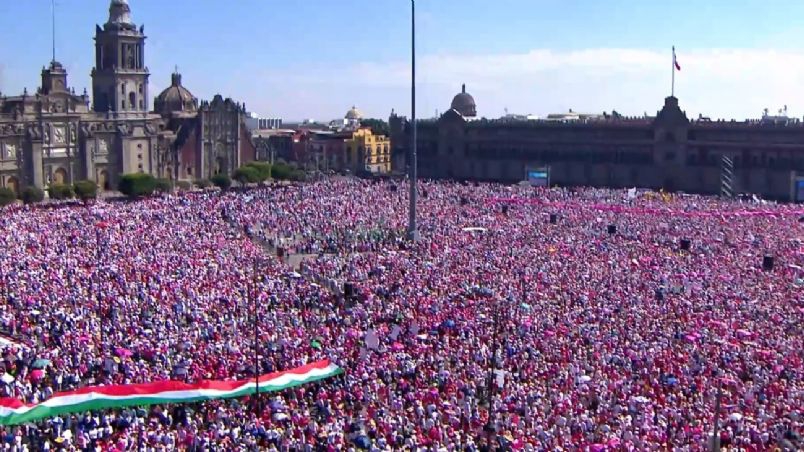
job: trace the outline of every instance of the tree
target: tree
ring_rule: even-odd
[[[130,197],[135,198],[152,195],[157,186],[157,182],[155,178],[149,174],[141,173],[131,173],[122,175],[118,188],[120,192]]]
[[[245,166],[253,168],[257,171],[257,178],[256,182],[262,183],[272,177],[272,166],[270,163],[257,161],[252,161]]]
[[[220,173],[213,176],[210,180],[211,183],[218,187],[222,190],[227,190],[231,185],[231,179],[225,174]]]
[[[290,178],[293,168],[288,165],[284,163],[277,163],[272,166],[271,170],[273,178],[279,180],[287,180]]]
[[[199,188],[204,189],[208,188],[212,186],[212,184],[209,180],[205,179],[199,179],[193,182]]]
[[[73,198],[74,194],[72,186],[68,185],[60,184],[51,184],[47,190],[50,198],[56,200],[64,200]]]
[[[390,136],[390,128],[388,123],[381,119],[367,118],[362,120],[361,121],[361,127],[369,127],[374,135],[379,135]]]
[[[5,187],[0,187],[0,206],[6,206],[14,203],[16,199],[16,195],[13,190]]]
[[[31,204],[40,202],[44,200],[44,192],[40,189],[34,186],[27,186],[22,192],[20,198],[25,204]]]
[[[155,180],[155,191],[162,193],[170,193],[173,187],[172,182],[168,179],[164,178],[160,178]]]
[[[192,188],[192,183],[182,180],[180,180],[176,182],[176,187],[180,190],[191,190]]]
[[[293,181],[301,182],[306,181],[307,177],[307,175],[304,171],[299,169],[296,169],[291,172],[289,179]]]
[[[239,168],[235,171],[233,175],[233,179],[237,180],[241,185],[245,185],[249,183],[255,183],[260,182],[260,173],[255,167],[247,165]]]
[[[96,198],[97,196],[98,187],[96,183],[92,181],[88,180],[82,180],[75,183],[73,188],[76,195],[80,200],[85,201]]]

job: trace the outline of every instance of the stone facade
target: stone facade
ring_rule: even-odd
[[[25,93],[12,97],[0,96],[0,185],[18,191],[29,184],[43,189],[54,182],[67,184],[84,179],[94,180],[102,189],[114,189],[121,174],[143,172],[176,180],[209,177],[219,171],[230,173],[240,165],[254,159],[254,149],[244,125],[245,107],[218,95],[210,102],[199,103],[181,84],[181,76],[174,73],[171,85],[156,99],[157,111],[149,112],[148,94],[149,70],[145,64],[144,27],[137,27],[131,20],[131,11],[127,0],[111,0],[107,23],[96,27],[95,44],[95,66],[92,70],[92,100],[87,93],[78,96],[68,85],[67,72],[59,62],[53,61],[42,72],[41,85],[34,94]],[[203,135],[196,140],[187,140],[194,132]]]
[[[654,117],[624,118],[616,114],[604,115],[581,121],[562,121],[511,119],[488,120],[471,118],[452,108],[436,120],[418,121],[418,158],[419,176],[426,178],[445,178],[513,183],[525,180],[528,169],[549,168],[550,184],[562,186],[641,187],[718,195],[722,189],[723,155],[733,163],[733,193],[754,193],[769,199],[795,200],[794,185],[804,174],[804,125],[801,121],[783,116],[766,116],[758,120],[741,122],[729,121],[689,120],[674,97],[667,97],[663,108]],[[406,118],[392,114],[390,120],[393,166],[395,172],[406,171],[410,144],[410,126]],[[454,101],[465,113],[474,113],[474,101],[463,90]]]

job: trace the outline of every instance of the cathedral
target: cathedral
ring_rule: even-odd
[[[0,185],[18,191],[29,184],[43,189],[52,184],[70,184],[83,179],[94,180],[102,190],[114,189],[121,174],[141,172],[175,181],[205,179],[219,173],[230,173],[240,166],[255,159],[256,151],[245,125],[245,106],[216,94],[211,101],[199,101],[182,85],[181,74],[173,73],[170,85],[155,98],[153,111],[149,111],[149,70],[145,63],[145,35],[143,26],[137,27],[132,21],[128,0],[111,0],[108,21],[102,26],[95,26],[95,66],[91,71],[92,97],[85,90],[80,96],[69,86],[66,69],[55,60],[42,70],[41,85],[34,94],[25,91],[19,96],[0,96]]]

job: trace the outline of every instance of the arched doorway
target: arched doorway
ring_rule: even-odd
[[[98,187],[105,191],[109,191],[109,180],[107,171],[104,170],[99,173],[97,183]]]
[[[19,195],[19,183],[17,178],[12,176],[7,179],[6,182],[5,186],[12,191],[17,195]]]
[[[67,181],[67,173],[63,168],[58,168],[53,174],[52,184],[64,185]]]

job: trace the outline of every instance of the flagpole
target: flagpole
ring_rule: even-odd
[[[411,241],[417,241],[419,237],[417,225],[417,134],[416,111],[416,77],[415,24],[415,0],[411,0],[411,130],[412,128],[409,168],[409,203],[408,236]]]
[[[55,22],[55,0],[51,1],[52,24],[52,62],[56,61],[55,55],[56,51],[56,47],[55,28],[56,27]]]
[[[671,97],[674,97],[674,89],[675,69],[676,71],[675,64],[676,64],[675,59],[675,49],[673,45],[672,49],[671,68]]]

